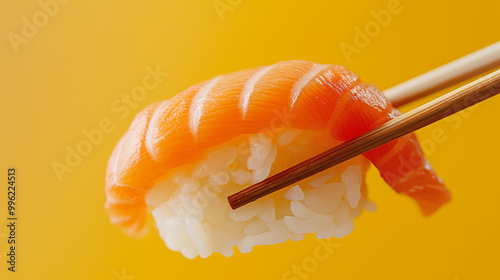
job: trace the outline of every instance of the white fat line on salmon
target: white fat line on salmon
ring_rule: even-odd
[[[157,160],[156,154],[154,151],[154,131],[157,126],[158,128],[158,122],[161,122],[163,113],[164,113],[164,109],[168,103],[168,100],[165,100],[158,105],[154,111],[148,124],[147,132],[145,138],[145,146],[147,151],[153,160]]]
[[[215,85],[221,78],[221,76],[217,76],[211,80],[200,89],[193,98],[190,106],[189,119],[189,123],[191,132],[196,139],[197,137],[197,133],[204,104],[206,96],[210,93],[212,89]]]
[[[248,108],[250,97],[254,90],[254,88],[257,82],[267,73],[272,69],[274,65],[270,65],[270,66],[265,67],[258,71],[249,79],[247,81],[242,92],[241,92],[239,105],[242,111],[242,114],[244,120],[246,115]]]
[[[325,65],[315,64],[313,67],[298,80],[297,80],[292,88],[291,93],[290,104],[290,108],[294,108],[293,107],[299,96],[304,87],[321,72],[329,67],[331,65]]]

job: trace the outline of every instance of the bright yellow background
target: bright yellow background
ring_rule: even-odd
[[[499,40],[500,1],[461,1],[401,0],[403,10],[349,62],[338,47],[341,42],[353,44],[355,26],[362,28],[373,19],[369,12],[387,8],[388,0],[362,1],[230,1],[236,6],[220,19],[211,1],[73,1],[60,7],[59,12],[15,53],[7,35],[10,31],[20,35],[24,17],[30,19],[40,8],[37,1],[2,0],[0,4],[0,115],[1,122],[0,177],[6,181],[6,168],[11,165],[17,166],[19,175],[18,202],[18,273],[7,273],[5,232],[6,186],[0,190],[0,279],[118,279],[123,270],[136,279],[254,279],[258,277],[280,279],[285,271],[312,255],[318,243],[312,236],[303,241],[256,248],[249,254],[238,254],[228,259],[217,254],[205,260],[188,260],[166,248],[156,233],[139,240],[127,237],[109,223],[103,207],[105,166],[112,149],[138,111],[152,102],[165,99],[191,85],[218,74],[293,59],[342,64],[359,74],[363,79],[384,89]],[[366,213],[357,220],[354,232],[339,241],[340,246],[308,279],[468,279],[500,279],[500,147],[499,114],[500,96],[479,105],[475,111],[437,123],[418,132],[419,137],[435,143],[435,149],[427,149],[429,159],[454,194],[452,202],[430,218],[423,218],[412,201],[396,194],[384,184],[373,168],[369,175],[370,196],[380,206],[376,214]],[[64,174],[63,183],[59,182],[51,166],[54,161],[64,162],[66,145],[74,148],[83,139],[82,130],[95,129],[103,118],[111,119],[116,128],[70,173]],[[158,65],[170,75],[122,120],[110,108],[112,102],[138,85],[147,73],[145,67]],[[431,138],[435,130],[444,132],[447,139],[439,144]],[[401,109],[407,110],[418,104],[414,103]]]

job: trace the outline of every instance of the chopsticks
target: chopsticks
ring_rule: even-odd
[[[253,185],[228,197],[229,203],[233,210],[251,202],[327,169],[368,151],[428,125],[496,95],[500,93],[500,69],[492,73],[463,86],[427,103],[352,139],[336,146]],[[436,69],[439,73],[448,73],[448,75],[441,75],[441,83],[447,83],[464,79],[473,72],[477,72],[479,68],[475,67],[469,71],[462,71],[459,76],[455,73]],[[421,96],[430,93],[429,89],[424,91],[413,91],[413,95],[409,94],[400,99],[392,97],[400,104],[413,100],[412,96],[417,95]],[[497,65],[500,60],[493,63],[488,63],[488,67],[478,67],[484,70]],[[500,50],[500,42],[493,48]],[[440,88],[435,85],[428,88]],[[425,75],[423,80],[428,79]],[[498,52],[500,59],[500,51]]]
[[[385,96],[390,100],[394,107],[398,107],[445,88],[500,66],[500,41],[448,63],[409,80],[384,91]]]
[[[411,111],[385,123],[361,135],[332,148],[287,169],[258,183],[228,197],[228,201],[232,208],[236,209],[246,204],[327,169],[393,140],[419,129],[500,93],[500,69],[490,74],[425,104]]]

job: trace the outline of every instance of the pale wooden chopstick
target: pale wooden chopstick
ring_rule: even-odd
[[[496,68],[500,66],[500,41],[439,67],[386,90],[383,92],[392,103],[396,107],[403,105],[429,94],[445,88],[451,85],[464,81],[477,75]]]
[[[255,200],[313,175],[384,144],[421,128],[500,93],[500,69],[494,72],[427,103],[413,110],[383,124],[361,135],[341,144],[283,171],[228,197],[229,203],[234,210]]]

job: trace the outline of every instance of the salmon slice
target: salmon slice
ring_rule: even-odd
[[[326,132],[338,141],[346,141],[400,115],[385,97],[375,86],[365,84],[352,72],[339,65],[325,65],[304,61],[286,61],[272,65],[219,76],[186,89],[169,100],[153,104],[141,111],[134,119],[129,129],[117,144],[108,163],[106,179],[106,208],[112,223],[118,225],[129,235],[140,236],[148,233],[145,194],[162,177],[171,169],[200,159],[205,151],[243,134],[257,133],[285,126],[299,129]],[[378,169],[382,177],[396,192],[404,194],[415,199],[424,214],[429,215],[450,200],[451,195],[425,158],[415,136],[411,134],[388,143],[364,154]]]

